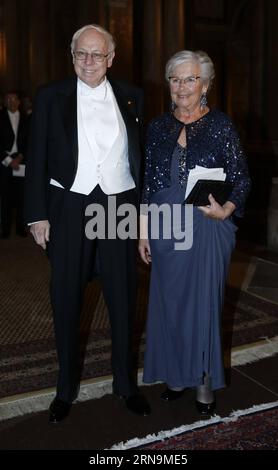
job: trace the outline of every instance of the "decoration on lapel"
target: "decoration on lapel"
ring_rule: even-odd
[[[133,106],[133,101],[129,99],[127,102],[128,106]],[[139,122],[139,118],[137,116],[135,119],[137,123]]]

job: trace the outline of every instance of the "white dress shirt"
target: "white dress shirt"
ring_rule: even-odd
[[[116,194],[134,188],[135,184],[130,172],[128,156],[128,144],[126,128],[117,104],[111,85],[106,79],[98,86],[94,88],[90,87],[79,79],[77,85],[77,112],[78,134],[78,164],[76,176],[72,186],[69,190],[82,194],[89,195],[98,183],[105,194]],[[61,183],[51,179],[49,183],[61,187]]]

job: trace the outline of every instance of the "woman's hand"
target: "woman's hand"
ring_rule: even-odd
[[[198,208],[202,211],[204,215],[214,219],[223,220],[227,219],[232,214],[236,207],[232,202],[228,201],[222,206],[216,201],[212,195],[211,193],[208,198],[209,198],[210,205],[208,206],[198,206]]]
[[[151,254],[149,240],[147,239],[140,239],[138,248],[141,258],[145,264],[149,265],[151,262]]]

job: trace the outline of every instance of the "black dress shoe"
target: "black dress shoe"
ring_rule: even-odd
[[[50,406],[49,411],[49,422],[54,424],[60,422],[67,417],[69,413],[71,408],[71,404],[68,403],[63,401],[56,397],[55,397]]]
[[[177,391],[170,389],[167,387],[165,391],[161,394],[161,399],[167,402],[173,401],[179,399],[183,394],[185,390],[185,389]]]
[[[216,402],[214,401],[210,403],[203,403],[197,400],[196,400],[195,404],[198,411],[201,415],[209,415],[213,414],[214,411],[216,406]]]
[[[145,416],[150,415],[151,411],[150,405],[148,403],[146,399],[143,395],[137,394],[135,395],[129,396],[129,397],[125,399],[126,405],[129,410],[136,414],[141,416]]]

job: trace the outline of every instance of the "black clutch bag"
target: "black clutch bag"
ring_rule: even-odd
[[[192,204],[195,206],[205,206],[210,204],[208,198],[209,194],[212,194],[213,196],[220,205],[223,205],[228,199],[232,191],[234,185],[231,183],[226,181],[212,180],[205,180],[199,179],[195,185],[192,189],[190,193],[183,202],[183,204]]]

